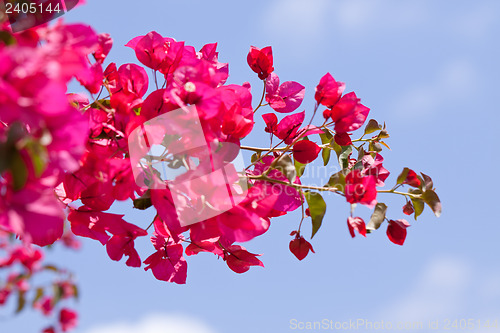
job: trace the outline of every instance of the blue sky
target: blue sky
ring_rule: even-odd
[[[457,2],[356,0],[343,1],[313,0],[284,0],[243,2],[231,1],[104,1],[88,0],[88,4],[67,14],[66,21],[90,23],[97,31],[110,33],[116,42],[109,58],[118,63],[135,62],[133,51],[123,46],[129,39],[153,30],[199,48],[206,43],[219,42],[220,60],[230,64],[230,82],[240,84],[248,80],[258,93],[262,86],[246,64],[246,55],[250,45],[262,47],[272,44],[276,71],[282,81],[295,80],[306,86],[306,98],[301,108],[312,113],[314,88],[326,71],[347,84],[347,91],[354,91],[371,110],[370,117],[387,122],[392,150],[384,153],[386,168],[394,172],[389,179],[390,185],[405,165],[432,176],[443,203],[443,216],[437,220],[427,209],[418,221],[411,219],[406,244],[402,248],[389,242],[383,229],[362,240],[362,236],[351,240],[346,225],[349,207],[340,197],[327,196],[328,209],[323,227],[313,241],[315,252],[300,263],[288,252],[289,234],[298,225],[299,213],[273,220],[270,232],[244,245],[251,251],[263,253],[264,268],[254,268],[242,275],[235,274],[220,260],[209,254],[188,258],[188,284],[181,286],[156,281],[150,273],[110,261],[100,243],[85,240],[82,251],[73,253],[57,249],[50,254],[51,260],[63,263],[77,273],[82,296],[77,306],[81,316],[78,332],[87,333],[205,333],[290,332],[290,320],[346,322],[359,319],[397,323],[438,320],[441,326],[456,319],[500,320],[500,278],[497,205],[499,182],[496,173],[500,161],[496,143],[500,116],[498,104],[500,4],[494,1]],[[2,332],[33,332],[43,325],[41,315],[24,315],[2,323]],[[120,204],[112,209],[126,214],[126,220],[146,227],[154,213],[141,214],[129,209],[130,205]],[[402,218],[403,199],[379,196],[388,205],[391,218]],[[243,143],[258,146],[266,145],[262,131],[258,130]],[[138,245],[143,254],[151,253],[153,247],[145,240]],[[475,329],[474,332],[495,332],[499,329]],[[361,208],[358,213],[367,218],[370,212]],[[262,119],[257,115],[257,127],[262,129]],[[321,179],[309,178],[310,183],[322,183]],[[418,332],[432,332],[425,327]]]

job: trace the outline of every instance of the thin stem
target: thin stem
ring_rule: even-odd
[[[145,230],[148,231],[151,227],[151,225],[152,227],[154,223],[158,216],[157,214],[153,220]]]
[[[307,127],[309,127],[311,125],[314,118],[316,114],[319,107],[319,105],[317,102],[316,105],[314,109],[313,114],[311,118]]]
[[[265,148],[246,146],[240,146],[240,149],[248,150],[258,152],[270,151],[268,152],[275,151],[281,151],[285,150],[286,147],[276,148]]]
[[[305,218],[304,200],[302,200],[301,208],[302,212],[302,217],[297,231],[300,236],[301,227],[303,222]],[[300,190],[301,196],[303,196],[302,190],[301,192]]]
[[[401,192],[393,190],[379,190],[376,192],[381,193],[392,193],[401,195],[405,196],[409,196],[411,198],[419,198],[420,195],[418,195],[410,193]]]
[[[246,146],[240,146],[241,149],[253,151],[258,152],[265,152],[263,151],[270,152],[282,152],[287,150],[289,149],[288,145],[287,147],[279,147],[277,148],[276,146],[272,148],[265,148]],[[325,148],[332,149],[332,150],[334,149],[330,147],[329,144],[323,144],[321,145],[317,145],[321,148]]]
[[[276,179],[271,178],[265,175],[251,176],[253,175],[247,175],[246,177],[250,179],[267,181],[270,182],[283,185],[289,186],[299,190],[304,189],[320,191],[324,191],[336,193],[342,195],[344,195],[335,187],[324,187],[312,186],[300,184],[296,184],[278,180]]]
[[[157,72],[156,70],[152,70],[155,82],[156,87],[157,91],[159,89],[157,76]]]
[[[264,88],[263,86],[263,91],[260,102],[259,103],[259,104],[255,110],[253,111],[254,113],[255,114],[258,109],[262,106],[263,106],[262,103],[264,99],[266,91],[266,79],[264,79],[263,82]]]
[[[283,143],[284,140],[281,140],[279,143],[272,148],[265,154],[262,156],[245,168],[245,170],[247,170],[251,167],[255,165],[256,163],[260,162],[263,158],[267,156],[282,143]],[[266,150],[263,151],[267,151],[267,148]]]

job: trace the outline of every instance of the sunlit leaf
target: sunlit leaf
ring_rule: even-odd
[[[386,215],[387,208],[388,208],[386,204],[382,203],[377,203],[375,207],[374,211],[366,228],[368,232],[372,231],[377,230],[381,225],[385,219]]]
[[[306,191],[304,194],[307,202],[311,217],[312,221],[312,234],[311,238],[313,238],[320,228],[322,224],[323,219],[326,212],[326,204],[323,198],[319,193],[315,192]]]
[[[437,194],[432,190],[427,190],[422,194],[422,198],[426,204],[430,207],[436,216],[436,217],[440,217],[442,211],[442,207],[441,202]]]

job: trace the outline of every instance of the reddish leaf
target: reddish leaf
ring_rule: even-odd
[[[405,241],[407,234],[407,230],[406,230],[410,225],[406,220],[402,219],[398,220],[390,220],[389,223],[387,230],[387,235],[392,243],[399,245],[403,245]]]
[[[308,254],[311,250],[314,254],[314,251],[312,245],[308,242],[301,236],[299,237],[301,238],[296,238],[291,241],[289,245],[289,248],[292,253],[296,256],[298,260],[303,260]]]
[[[256,48],[258,47],[251,46],[250,51],[247,56],[247,60],[248,64],[253,71],[258,74],[259,78],[262,80],[266,79],[269,75],[271,73],[274,71],[273,62],[272,48],[269,46],[262,49]]]
[[[295,159],[302,164],[306,164],[311,162],[315,160],[318,156],[321,149],[317,144],[311,141],[307,140],[302,140],[298,142],[293,146],[293,155]]]
[[[414,208],[411,202],[409,200],[403,207],[403,213],[407,215],[410,215],[414,213]]]
[[[318,104],[320,104],[330,108],[334,106],[339,100],[345,88],[345,83],[335,81],[335,80],[330,73],[328,73],[322,77],[316,89],[315,98]]]
[[[365,237],[366,237],[366,227],[365,223],[362,218],[358,217],[348,217],[347,223],[348,227],[350,233],[353,238],[355,237],[355,231],[356,231],[361,235]]]

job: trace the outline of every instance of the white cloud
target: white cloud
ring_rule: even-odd
[[[437,72],[436,76],[409,89],[401,94],[393,104],[393,111],[404,118],[411,118],[425,116],[430,114],[438,110],[444,109],[448,103],[453,103],[462,101],[465,99],[473,97],[474,93],[478,91],[479,79],[479,75],[475,67],[469,62],[465,60],[455,60],[446,64]]]
[[[485,267],[454,256],[437,256],[429,261],[415,281],[409,281],[407,293],[399,295],[381,307],[379,312],[375,314],[377,320],[384,319],[394,324],[405,323],[422,323],[423,332],[436,332],[428,326],[430,321],[437,322],[442,330],[446,322],[463,319],[471,319],[476,327],[471,331],[485,333],[498,332],[500,327],[484,327],[488,319],[493,326],[496,321],[500,326],[500,319],[498,315],[500,308],[500,289],[498,285],[500,272],[492,267]]]
[[[378,314],[377,318],[386,318],[395,322],[399,321],[404,322],[427,322],[430,320],[449,318],[458,313],[463,309],[466,303],[465,292],[471,283],[473,273],[473,269],[465,262],[457,258],[445,257],[439,257],[432,260],[417,279],[416,283],[408,286],[409,291],[407,295],[401,295]]]
[[[428,18],[428,7],[423,2],[417,1],[392,1],[370,0],[347,0],[340,2],[335,11],[337,24],[346,32],[354,32],[363,30],[363,32],[393,28],[402,29],[420,24]]]
[[[279,37],[292,39],[303,38],[307,39],[349,34],[367,30],[372,33],[376,29],[399,28],[420,23],[427,17],[427,9],[421,2],[390,2],[378,0],[343,0],[339,1],[317,0],[276,0],[269,2],[269,8],[265,12],[261,26],[269,33],[274,34]]]
[[[127,322],[116,322],[92,328],[84,333],[86,333],[158,333],[212,333],[216,332],[205,323],[196,318],[182,314],[155,314],[146,317],[135,323]]]
[[[456,18],[449,21],[452,32],[457,34],[461,37],[467,38],[471,40],[483,40],[487,35],[496,32],[491,28],[497,24],[500,17],[499,13],[498,2],[490,2],[479,6],[475,6],[458,14]]]
[[[269,2],[270,6],[265,12],[261,26],[268,32],[273,33],[281,37],[288,37],[292,39],[309,37],[313,37],[319,33],[325,22],[326,16],[329,6],[329,0],[311,0],[307,1],[299,0],[278,0]]]

